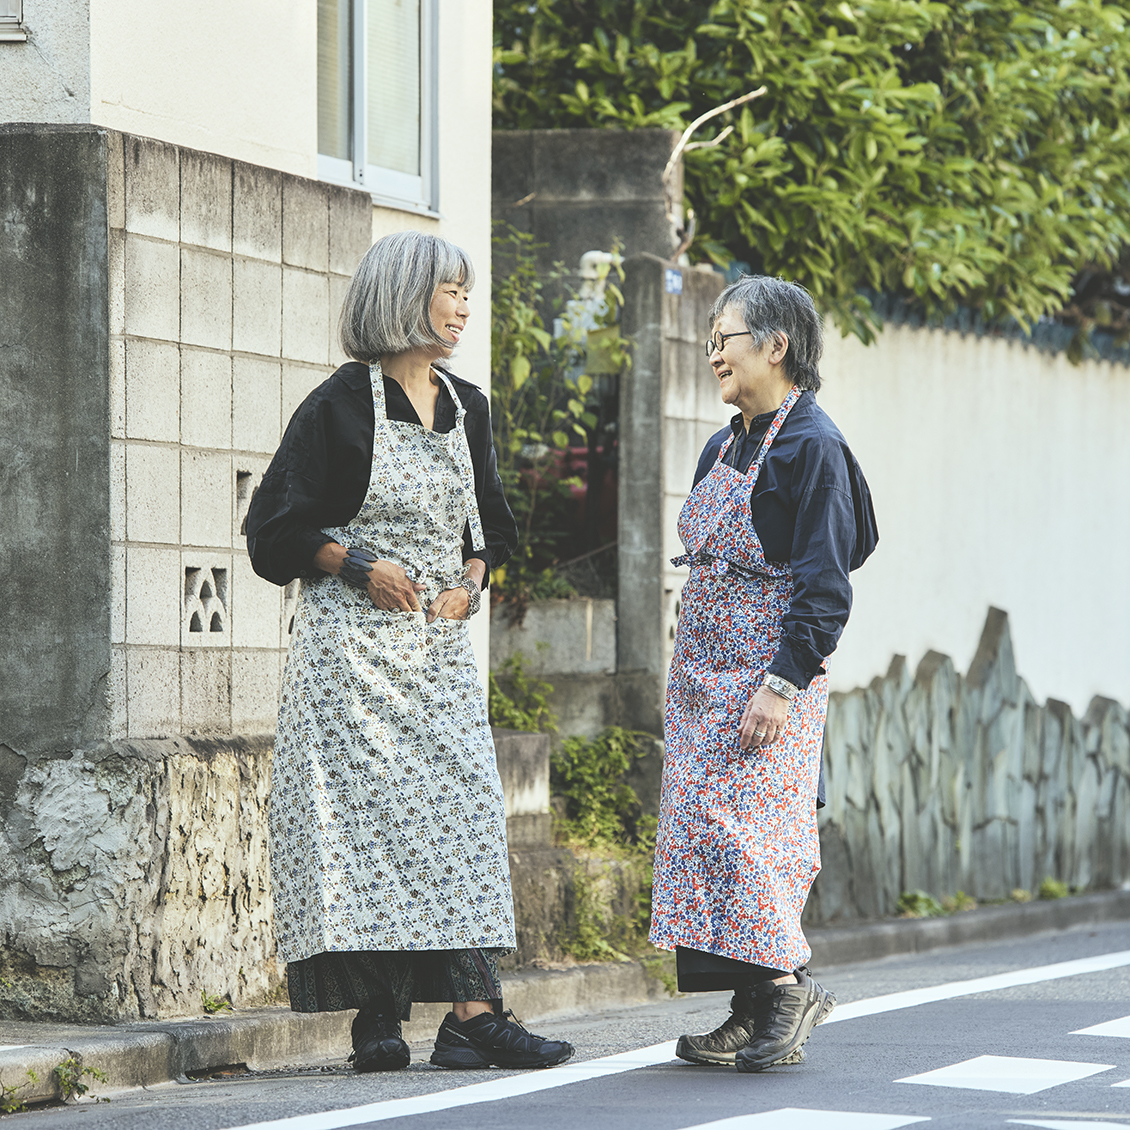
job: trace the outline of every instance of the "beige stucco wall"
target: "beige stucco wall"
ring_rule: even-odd
[[[1010,339],[964,337],[955,332],[888,326],[873,347],[831,333],[822,368],[826,382],[819,401],[845,433],[873,488],[881,539],[876,555],[855,576],[855,608],[832,665],[832,688],[850,689],[885,671],[893,652],[906,654],[914,664],[928,648],[953,656],[959,670],[967,669],[990,604],[1008,612],[1018,669],[1039,701],[1050,696],[1067,701],[1080,714],[1096,693],[1124,702],[1130,694],[1130,586],[1125,582],[1130,538],[1126,492],[1130,477],[1130,368],[1099,361],[1072,366],[1063,355],[1049,355]]]
[[[56,124],[76,124],[90,121],[90,0],[24,0],[24,21],[28,35],[27,42],[0,42],[0,122],[40,122]]]

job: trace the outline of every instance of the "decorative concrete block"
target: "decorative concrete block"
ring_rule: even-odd
[[[324,365],[328,364],[329,304],[328,280],[326,276],[284,267],[283,273],[282,354],[284,358]]]
[[[345,355],[339,339],[339,319],[349,285],[350,280],[344,276],[330,274],[328,278],[329,292],[328,342],[328,353],[331,365],[335,368],[350,359]]]
[[[124,644],[126,640],[126,548],[121,545],[111,545],[110,550],[111,569],[110,574],[110,640],[112,644]]]
[[[181,327],[180,340],[185,343],[227,351],[231,349],[232,313],[232,264],[230,256],[184,247],[181,251]]]
[[[572,599],[536,601],[528,607],[521,626],[516,626],[504,615],[493,616],[491,624],[491,667],[496,670],[512,656],[522,655],[531,672],[539,675],[616,673],[616,617],[614,600]]]
[[[234,457],[234,502],[232,520],[232,548],[246,551],[246,519],[252,499],[260,484],[270,461],[266,456],[255,457],[242,454]]]
[[[180,364],[180,420],[181,442],[189,446],[224,449],[230,448],[232,433],[232,362],[229,355],[184,347],[181,351]]]
[[[279,263],[282,256],[282,174],[276,171],[235,161],[233,165],[233,234],[232,247],[234,255],[244,255]]]
[[[373,241],[373,211],[371,198],[368,193],[344,188],[330,187],[329,195],[329,271],[351,277],[360,260]]]
[[[131,339],[125,345],[125,432],[130,438],[175,443],[180,440],[181,361],[179,348],[175,343]]]
[[[219,553],[202,550],[184,550],[181,556],[183,583],[180,641],[182,648],[230,648],[232,641],[232,555],[228,552]]]
[[[232,445],[234,450],[273,453],[278,445],[280,437],[280,415],[282,374],[280,362],[236,355],[232,360]]]
[[[184,244],[192,244],[230,253],[232,242],[232,164],[230,160],[211,154],[186,149],[181,152],[180,174],[181,192],[180,241]]]
[[[281,422],[283,431],[296,410],[308,394],[328,377],[326,369],[292,364],[284,361],[282,365],[281,410]]]
[[[142,644],[179,647],[183,582],[180,550],[175,548],[127,547],[126,560],[126,644]]]
[[[109,516],[111,542],[122,542],[126,540],[126,444],[112,439],[110,446]]]
[[[125,207],[124,136],[117,131],[107,130],[105,134],[107,181],[107,215],[108,227],[112,230],[122,230],[125,226]]]
[[[122,647],[114,647],[111,651],[110,671],[107,687],[107,691],[110,741],[115,741],[125,737],[127,733],[127,669],[126,649]]]
[[[127,680],[127,733],[130,738],[153,738],[178,736],[181,731],[180,654],[177,649],[131,647],[126,650]]]
[[[110,436],[116,438],[124,438],[126,434],[126,419],[125,359],[126,343],[121,338],[115,337],[109,341],[109,386]]]
[[[245,554],[237,552],[232,555],[233,569],[233,581],[231,589],[231,643],[235,647],[276,649],[279,643],[278,626],[281,613],[281,589],[257,576]]]
[[[280,683],[280,676],[277,650],[245,650],[235,649],[232,654],[231,662],[232,666],[231,691],[232,732],[239,734],[273,734],[276,728]]]
[[[233,305],[232,350],[278,357],[281,349],[282,290],[282,274],[280,266],[259,260],[238,258],[233,262]]]
[[[178,248],[174,245],[155,241],[128,234],[125,239],[124,332],[130,335],[176,341],[180,332],[180,261]]]
[[[125,200],[125,227],[127,231],[176,243],[180,237],[180,204],[179,151],[175,145],[140,137],[127,136],[124,140]]]
[[[121,229],[110,229],[108,241],[108,269],[107,274],[108,296],[108,327],[110,335],[120,335],[125,333],[125,296],[126,278],[125,253],[126,235]]]
[[[232,456],[227,453],[183,450],[181,454],[181,491],[182,545],[217,548],[230,546],[231,537],[232,491]]]
[[[328,270],[329,254],[329,211],[327,195],[328,187],[318,182],[283,174],[282,183],[282,238],[283,260],[285,264],[322,272]]]
[[[131,443],[126,445],[126,538],[132,542],[151,542],[177,544],[180,540],[180,469],[177,449]]]
[[[229,650],[184,649],[181,655],[181,733],[203,735],[223,735],[231,733],[231,655]]]

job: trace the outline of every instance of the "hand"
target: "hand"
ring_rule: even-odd
[[[470,603],[470,596],[463,587],[442,590],[426,611],[426,622],[431,623],[438,618],[454,620],[466,619]]]
[[[425,589],[425,585],[411,582],[402,566],[384,559],[373,562],[366,591],[375,606],[380,609],[388,611],[422,611],[417,595]]]
[[[773,741],[781,734],[786,724],[791,703],[763,686],[752,696],[744,710],[739,725],[739,744],[742,751],[751,748],[756,749]]]

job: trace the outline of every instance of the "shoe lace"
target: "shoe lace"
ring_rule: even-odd
[[[507,1009],[501,1016],[501,1020],[517,1028],[527,1037],[531,1040],[540,1041],[546,1038],[532,1033],[516,1016],[512,1010]]]

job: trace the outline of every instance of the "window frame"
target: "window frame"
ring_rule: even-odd
[[[0,0],[0,42],[26,42],[28,37],[26,28],[23,21],[23,0]]]
[[[352,126],[350,133],[352,159],[343,159],[317,153],[317,172],[319,179],[368,191],[376,204],[433,216],[438,215],[438,0],[420,0],[420,175],[416,176],[370,164],[365,159],[367,154],[368,104],[366,85],[367,64],[367,0],[343,0],[349,7],[352,46],[350,95],[352,104],[349,108]]]

